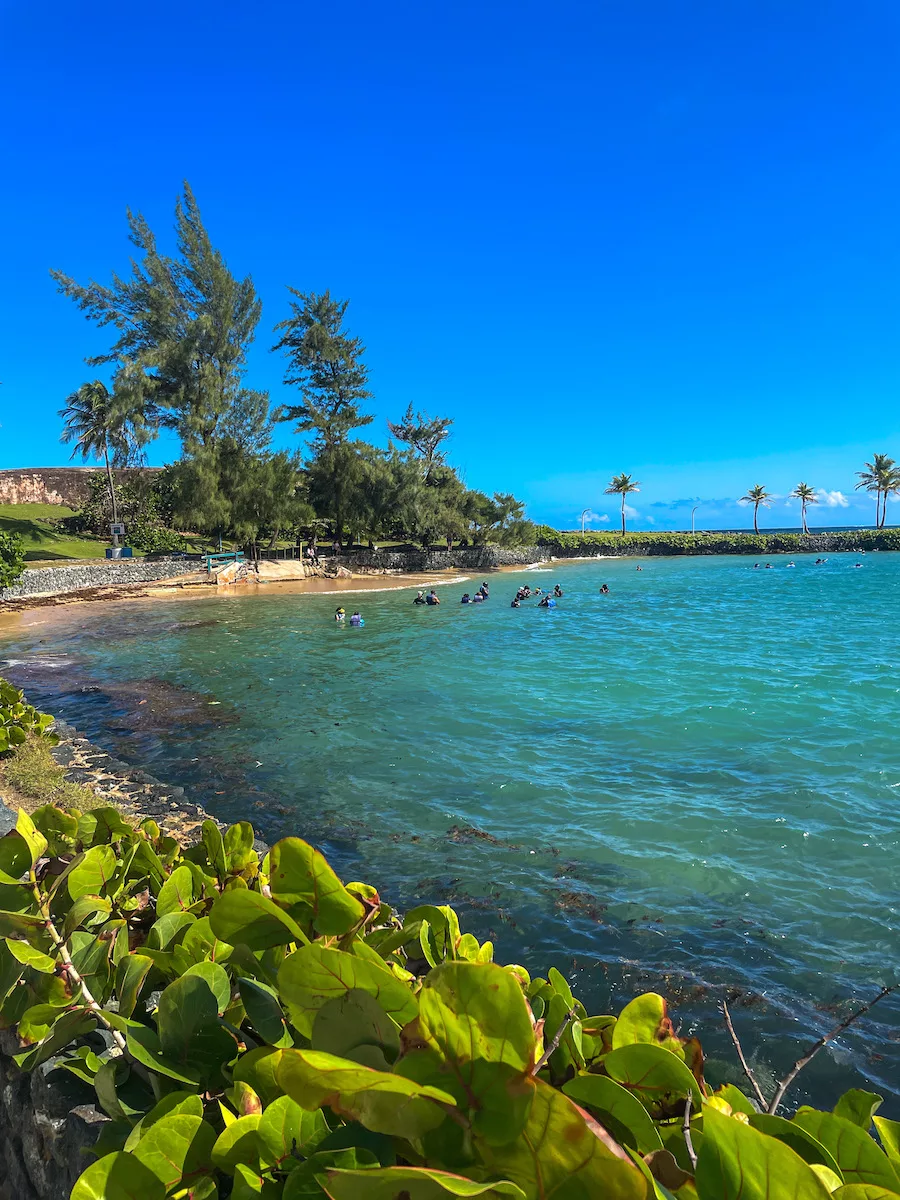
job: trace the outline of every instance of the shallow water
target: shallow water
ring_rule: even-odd
[[[834,556],[823,566],[804,556],[757,571],[746,558],[647,559],[565,564],[546,572],[495,573],[488,604],[462,609],[457,600],[479,580],[443,587],[441,608],[414,608],[408,590],[344,598],[345,608],[363,607],[365,629],[337,628],[331,618],[337,599],[269,589],[260,594],[44,609],[0,625],[0,669],[27,686],[31,695],[111,749],[171,782],[181,783],[225,820],[250,816],[268,838],[296,831],[319,843],[346,876],[372,881],[398,906],[420,899],[454,903],[474,932],[494,937],[501,960],[562,969],[595,1011],[649,986],[668,991],[685,1031],[698,1029],[711,1058],[709,1075],[738,1079],[715,1006],[726,988],[736,991],[735,1022],[764,1080],[780,1071],[843,1014],[849,997],[863,1002],[897,976],[900,752],[896,738],[900,633],[895,619],[900,555]],[[814,1087],[819,1103],[862,1081],[889,1096],[900,1092],[900,1003],[893,996],[813,1062],[793,1098]],[[536,587],[559,581],[566,595],[554,612],[508,605],[523,580]]]

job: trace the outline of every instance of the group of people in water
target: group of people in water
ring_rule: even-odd
[[[359,611],[355,610],[351,616],[349,622],[350,627],[360,628],[363,627],[365,623]],[[343,607],[338,607],[335,613],[334,620],[339,623],[346,623],[346,614]]]
[[[524,585],[519,588],[511,604],[513,608],[521,608],[522,601],[539,596],[538,607],[545,608],[556,608],[557,600],[565,596],[563,591],[557,583],[552,590],[545,593],[539,586],[533,590],[528,585]]]

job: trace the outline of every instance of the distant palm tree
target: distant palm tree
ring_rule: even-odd
[[[625,501],[627,495],[640,490],[640,485],[638,481],[633,481],[631,475],[623,473],[613,477],[605,490],[605,494],[621,494],[621,514],[622,534],[624,535],[626,531]]]
[[[742,499],[742,501],[754,504],[754,529],[755,533],[759,534],[758,523],[758,510],[760,506],[770,506],[771,502],[771,495],[768,493],[763,485],[754,485]]]
[[[865,464],[865,470],[857,473],[860,481],[856,486],[856,490],[863,489],[876,495],[876,528],[883,528],[885,523],[887,498],[889,494],[900,491],[900,472],[894,460],[885,454],[873,454],[873,462]]]
[[[102,457],[106,468],[113,521],[118,522],[117,503],[112,465],[125,466],[136,458],[137,444],[127,417],[111,392],[100,379],[85,383],[67,398],[65,406],[58,413],[65,423],[61,441],[74,444],[71,458],[80,453],[82,461]]]
[[[799,498],[801,501],[801,516],[802,532],[806,534],[810,533],[807,523],[806,515],[807,505],[818,503],[818,497],[813,487],[801,481],[790,495],[794,498]]]

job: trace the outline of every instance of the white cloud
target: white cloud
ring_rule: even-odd
[[[640,515],[639,511],[626,504],[624,510],[626,517],[630,519],[637,519]]]
[[[584,518],[585,526],[588,527],[595,523],[608,523],[610,519],[607,514],[598,514],[588,510]],[[581,513],[577,519],[577,523],[580,527],[581,519]]]
[[[845,508],[849,507],[850,503],[849,499],[839,490],[828,491],[821,488],[817,492],[819,502],[825,506],[831,508]]]
[[[652,516],[648,516],[646,519],[648,523],[655,524],[655,518]]]

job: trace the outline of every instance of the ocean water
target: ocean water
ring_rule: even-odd
[[[463,608],[458,599],[482,580],[439,586],[440,608],[416,608],[408,590],[342,596],[345,609],[362,608],[365,629],[339,628],[331,618],[338,599],[274,585],[255,593],[38,610],[0,623],[0,670],[101,744],[190,792],[223,820],[250,817],[268,839],[295,832],[320,845],[344,876],[373,882],[398,907],[424,901],[454,904],[470,930],[494,940],[501,961],[520,961],[536,974],[556,964],[595,1012],[650,987],[667,993],[682,1031],[701,1035],[712,1079],[741,1079],[716,1005],[732,994],[735,1024],[765,1086],[842,1016],[900,977],[900,745],[896,733],[900,692],[900,554],[834,555],[822,566],[807,556],[773,558],[771,571],[740,557],[628,560],[582,562],[490,576],[491,600]],[[868,1086],[888,1097],[887,1113],[900,1117],[900,996],[891,996],[820,1054],[790,1094],[826,1104],[848,1086]],[[510,609],[511,595],[522,581],[565,589],[556,610]]]

